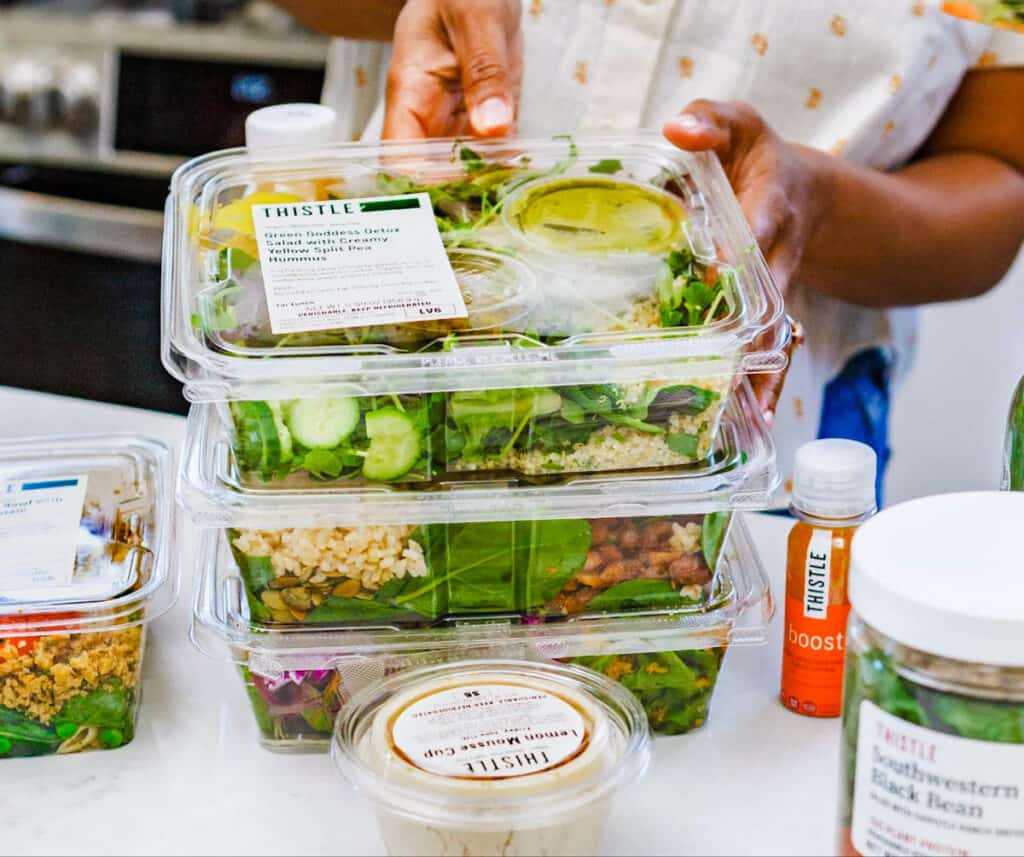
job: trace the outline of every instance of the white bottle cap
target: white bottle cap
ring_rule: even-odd
[[[298,103],[277,105],[257,110],[248,115],[245,126],[246,144],[251,153],[260,153],[272,148],[301,145],[311,147],[337,141],[337,114],[332,108],[317,104]]]
[[[792,494],[793,507],[811,515],[827,518],[850,518],[871,513],[876,509],[875,486],[877,464],[875,452],[865,444],[843,439],[821,439],[804,444],[796,452]]]
[[[860,528],[852,542],[849,588],[850,603],[862,620],[878,632],[906,646],[938,656],[989,665],[1024,667],[1024,576],[1021,557],[1021,527],[1024,522],[1024,492],[967,492],[922,498],[888,508]]]

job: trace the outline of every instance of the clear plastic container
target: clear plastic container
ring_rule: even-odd
[[[460,617],[510,613],[546,620],[623,608],[641,610],[676,604],[682,596],[696,605],[707,599],[732,510],[765,504],[776,479],[773,447],[746,386],[731,402],[727,429],[719,437],[736,445],[722,448],[704,467],[690,467],[685,478],[640,473],[635,479],[578,477],[541,485],[510,485],[486,481],[425,489],[330,487],[289,492],[252,490],[238,483],[230,467],[230,452],[211,409],[196,405],[190,418],[179,495],[198,526],[223,528],[254,621],[267,625],[392,623],[402,627],[424,627]]]
[[[570,615],[534,615],[505,609],[473,614],[448,614],[428,623],[395,622],[393,614],[373,622],[340,615],[335,623],[272,625],[254,618],[246,585],[231,552],[228,535],[209,529],[198,538],[198,554],[188,562],[197,569],[191,638],[200,650],[212,657],[227,657],[241,665],[263,744],[273,750],[323,750],[329,733],[328,725],[347,696],[372,680],[412,666],[483,656],[579,661],[621,682],[642,701],[654,728],[674,734],[697,728],[704,723],[724,652],[729,643],[763,643],[773,607],[766,578],[741,520],[735,520],[712,579],[689,597],[653,599],[644,605],[642,591],[607,606]],[[484,594],[502,587],[479,587]],[[667,592],[672,586],[664,580],[660,588]]]
[[[338,720],[333,747],[334,760],[346,779],[373,804],[389,855],[463,854],[471,857],[598,854],[614,798],[643,774],[651,754],[644,714],[637,702],[616,683],[590,671],[566,666],[489,659],[428,667],[407,672],[367,688],[353,699]]]
[[[168,489],[169,451],[160,443],[136,435],[110,436],[61,436],[0,443],[0,504],[4,512],[5,555],[0,555],[0,759],[116,748],[132,740],[139,707],[141,673],[148,622],[170,609],[177,594],[177,571],[169,561],[173,505]],[[59,511],[38,513],[43,504]],[[65,562],[61,555],[64,544],[69,547]]]
[[[334,146],[312,151],[276,150],[271,156],[232,150],[195,159],[175,173],[167,211],[163,321],[163,360],[193,402],[217,402],[244,482],[289,487],[312,478],[342,483],[444,481],[459,473],[531,476],[674,467],[702,460],[713,447],[722,414],[739,373],[783,370],[789,331],[779,296],[718,162],[711,155],[680,152],[652,133],[627,136],[473,143],[431,142]],[[274,333],[252,205],[325,207],[339,201],[427,193],[467,313],[463,316]],[[301,281],[312,289],[329,275],[308,265]]]
[[[305,480],[288,489],[252,486],[241,478],[227,430],[213,405],[195,405],[190,413],[178,490],[178,500],[199,527],[230,527],[268,530],[286,527],[356,526],[361,524],[392,525],[625,516],[645,517],[692,512],[766,508],[778,483],[774,444],[747,383],[743,382],[729,401],[713,453],[702,462],[665,470],[638,470],[614,474],[564,474],[533,479],[467,474],[450,481],[428,485],[364,485]]]

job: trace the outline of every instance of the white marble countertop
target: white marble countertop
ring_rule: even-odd
[[[187,633],[191,582],[185,579],[176,608],[154,622],[145,661],[141,712],[134,741],[120,750],[0,761],[0,854],[169,855],[384,854],[370,810],[336,773],[327,755],[281,755],[261,749],[244,689],[232,665],[205,659],[190,646]],[[607,851],[612,854],[833,854],[838,782],[839,721],[815,720],[788,713],[776,700],[781,648],[781,615],[776,615],[766,647],[733,647],[728,654],[706,728],[689,736],[656,738],[652,765],[645,779],[615,802]],[[0,437],[77,432],[133,431],[179,444],[185,423],[176,417],[0,387]],[[782,590],[786,520],[749,514],[747,520],[778,597]]]

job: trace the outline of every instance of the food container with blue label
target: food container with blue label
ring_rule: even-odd
[[[168,489],[170,451],[156,441],[134,435],[112,436],[50,437],[0,443],[0,759],[118,748],[132,740],[139,708],[142,664],[148,623],[171,607],[177,592],[177,576],[170,559],[173,504]]]

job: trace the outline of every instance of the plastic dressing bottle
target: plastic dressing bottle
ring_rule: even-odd
[[[875,512],[876,455],[870,447],[852,440],[826,439],[806,443],[796,452],[791,510],[798,519],[788,538],[781,700],[786,707],[806,716],[835,717],[840,715],[849,602],[847,588],[851,544],[855,529]]]

